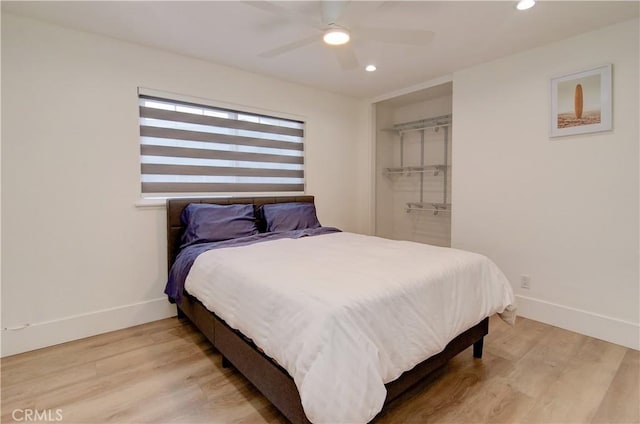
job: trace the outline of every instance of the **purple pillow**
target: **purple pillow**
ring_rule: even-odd
[[[224,205],[191,203],[181,213],[181,221],[186,227],[182,240],[181,248],[197,243],[221,241],[254,235],[258,233],[253,204],[242,204]]]
[[[283,231],[289,231],[312,228],[317,228],[321,226],[317,218],[315,206],[313,203],[303,203],[293,202],[291,203],[284,203],[266,204],[262,206],[262,212],[266,225],[266,231],[270,232]]]

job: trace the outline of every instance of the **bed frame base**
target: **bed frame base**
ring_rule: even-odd
[[[187,317],[223,355],[222,367],[233,366],[239,371],[294,424],[309,423],[302,408],[299,393],[292,379],[286,371],[263,353],[240,333],[227,326],[225,322],[209,311],[196,299],[186,294],[178,306],[178,318]],[[488,319],[485,319],[451,341],[443,351],[426,360],[386,385],[387,391],[386,405],[419,381],[443,366],[447,361],[473,344],[473,356],[479,359],[482,355],[483,338],[488,332]],[[182,235],[185,229],[180,217],[184,208],[191,203],[222,204],[253,204],[255,209],[264,204],[288,202],[314,202],[314,197],[309,195],[296,196],[227,198],[184,198],[167,200],[167,257],[169,269],[174,262],[179,251]],[[264,227],[264,222],[257,216],[258,228]]]
[[[178,306],[178,317],[186,317],[196,326],[223,356],[222,364],[225,368],[232,365],[239,371],[284,415],[294,424],[309,422],[304,413],[297,388],[291,376],[280,366],[264,354],[251,342],[207,309],[195,298],[185,293],[181,302]],[[473,357],[482,358],[483,338],[488,332],[488,317],[481,322],[459,335],[448,344],[443,351],[422,362],[411,370],[404,373],[397,379],[386,384],[387,394],[385,406],[420,381],[444,365],[452,358],[473,344]]]

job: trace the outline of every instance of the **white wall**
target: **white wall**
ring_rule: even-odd
[[[358,100],[158,50],[54,26],[3,13],[2,26],[2,326],[13,330],[2,331],[2,355],[15,353],[170,316],[175,312],[162,295],[166,276],[165,212],[163,208],[135,208],[140,191],[137,90],[139,86],[306,117],[306,159],[307,193],[315,195],[320,222],[363,233],[369,229],[368,190],[369,166],[367,153],[366,106]]]
[[[524,316],[638,349],[640,312],[639,271],[639,23],[636,19],[454,73],[453,109],[455,138],[453,145],[453,212],[452,245],[456,247],[481,252],[492,258],[506,273],[517,293],[520,313]],[[613,131],[549,139],[549,78],[586,69],[606,63],[613,63]],[[521,274],[531,275],[531,290],[520,289]]]

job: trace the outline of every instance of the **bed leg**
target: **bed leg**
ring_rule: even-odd
[[[181,310],[179,306],[176,306],[177,312],[177,316],[180,320],[181,319],[186,317],[185,313]]]
[[[232,366],[231,362],[224,356],[222,356],[222,367],[224,368],[228,368]]]
[[[481,339],[474,343],[473,346],[473,357],[476,358],[482,358],[483,350],[483,344],[484,338],[481,338]]]

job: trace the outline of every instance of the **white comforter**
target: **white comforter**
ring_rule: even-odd
[[[459,250],[347,233],[335,233],[298,239],[283,239],[250,245],[207,251],[197,258],[186,280],[185,288],[232,327],[241,331],[288,371],[297,385],[306,415],[313,423],[367,423],[381,410],[386,396],[384,384],[393,380],[425,359],[439,352],[456,336],[486,317],[502,311],[514,302],[513,292],[506,278],[493,262],[481,255]]]

